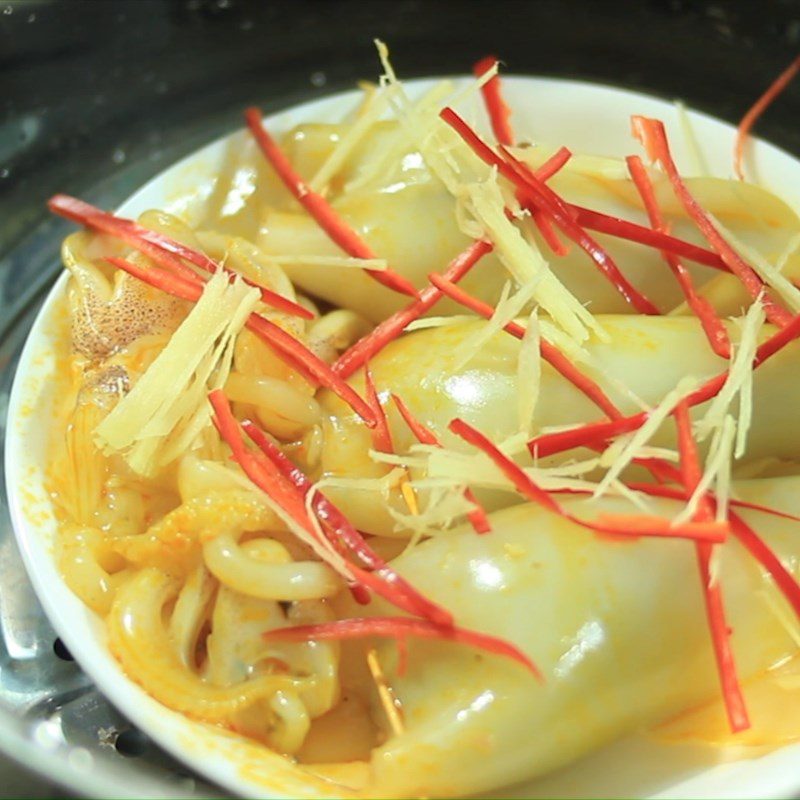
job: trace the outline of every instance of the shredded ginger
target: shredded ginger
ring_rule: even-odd
[[[741,323],[740,340],[734,351],[726,380],[721,390],[710,403],[705,414],[695,427],[695,434],[700,442],[721,427],[737,394],[739,395],[739,415],[737,427],[735,457],[739,458],[744,453],[747,433],[752,420],[752,396],[753,362],[758,344],[759,334],[765,318],[763,305],[756,300],[749,308]]]
[[[698,382],[688,375],[679,381],[676,388],[667,393],[660,403],[652,409],[643,425],[636,431],[628,437],[620,437],[619,442],[624,442],[618,452],[614,451],[614,458],[606,474],[598,485],[594,494],[596,498],[602,496],[630,463],[641,454],[643,449],[658,430],[667,417],[672,413],[679,402],[696,388]],[[615,448],[616,442],[608,449]]]
[[[348,130],[310,181],[309,185],[312,190],[318,193],[324,191],[330,181],[346,164],[348,160],[356,149],[364,140],[372,128],[382,116],[388,104],[390,88],[379,89],[372,97],[364,112]]]
[[[605,339],[605,333],[589,311],[566,288],[551,271],[548,263],[535,245],[526,241],[522,233],[506,216],[504,199],[496,179],[491,178],[483,182],[470,184],[465,187],[473,215],[480,224],[500,260],[521,287],[534,284],[532,297],[557,325],[574,340],[581,343],[588,339],[590,331]]]
[[[715,496],[717,500],[716,521],[727,521],[727,513],[733,452],[733,445],[736,429],[735,423],[731,415],[726,415],[720,427],[715,430],[704,466],[704,471],[698,484],[686,505],[674,520],[674,524],[681,524],[693,518],[703,497],[713,484],[715,485]]]
[[[719,232],[727,241],[748,263],[765,284],[772,288],[794,315],[800,312],[800,290],[782,273],[780,269],[773,265],[757,251],[740,240],[715,217],[709,213],[709,217]]]
[[[223,385],[229,372],[235,338],[260,300],[259,291],[238,280],[230,283],[227,275],[220,271],[208,281],[200,298],[159,355],[138,380],[130,391],[94,430],[96,444],[107,454],[119,453],[137,475],[152,476],[192,445],[212,416],[207,397],[208,392]]]
[[[488,169],[455,132],[439,119],[439,105],[412,104],[396,75],[389,59],[388,47],[377,39],[375,42],[384,71],[381,80],[381,86],[395,88],[397,93],[391,97],[390,104],[397,118],[421,154],[430,171],[439,179],[454,197],[458,196],[466,174],[472,181],[486,174]],[[493,67],[448,101],[453,104],[474,93],[497,73],[497,63]]]
[[[524,286],[515,293],[511,295],[511,285],[507,282],[502,291],[501,296],[490,319],[480,323],[476,331],[467,336],[458,347],[458,356],[453,369],[458,370],[465,365],[482,350],[489,341],[507,325],[517,317],[531,299],[535,291],[535,285],[532,283]]]
[[[538,401],[541,382],[540,333],[537,310],[535,308],[530,314],[518,356],[517,369],[517,407],[519,430],[529,436],[531,435],[535,412]]]

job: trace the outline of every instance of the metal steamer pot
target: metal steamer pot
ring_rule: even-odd
[[[352,86],[359,79],[377,74],[372,38],[378,36],[391,44],[395,64],[406,77],[462,73],[482,54],[499,53],[513,72],[579,78],[680,98],[693,107],[734,122],[797,51],[800,40],[800,1],[703,3],[699,0],[652,0],[646,3],[597,3],[592,0],[542,0],[530,3],[397,0],[393,2],[245,2],[241,0],[61,0],[0,0],[0,440],[5,434],[5,410],[19,352],[43,298],[59,271],[58,248],[68,224],[46,217],[44,200],[58,190],[76,194],[110,209],[157,172],[199,146],[240,125],[240,109],[253,101],[270,111]],[[11,532],[6,498],[0,495],[0,751],[31,774],[14,780],[13,791],[26,796],[52,796],[54,792],[91,797],[210,797],[221,793],[169,758],[121,716],[81,672],[46,620],[25,574]],[[800,86],[794,86],[759,125],[760,134],[788,150],[800,155]]]

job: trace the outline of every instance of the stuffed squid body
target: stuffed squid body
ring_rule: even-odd
[[[410,333],[387,347],[370,363],[377,387],[385,402],[389,391],[397,393],[423,423],[432,429],[446,446],[467,452],[475,452],[447,430],[448,422],[459,416],[497,442],[521,430],[516,412],[518,399],[517,368],[520,343],[501,330],[465,364],[460,366],[464,343],[484,322],[460,322],[447,326]],[[598,320],[609,336],[609,342],[590,341],[586,348],[594,362],[580,368],[593,377],[625,414],[640,411],[631,397],[618,391],[623,383],[647,404],[655,405],[686,376],[693,376],[700,382],[725,370],[726,362],[712,353],[696,319],[680,317],[598,316]],[[800,366],[800,347],[792,344],[756,370],[753,380],[753,416],[747,442],[747,461],[765,458],[795,459],[800,449],[800,428],[795,410],[800,402],[800,384],[794,379]],[[330,392],[321,401],[328,412],[321,461],[322,476],[377,477],[387,472],[385,465],[375,463],[369,458],[370,438],[366,427]],[[602,412],[545,362],[542,366],[540,393],[533,421],[534,432],[548,426],[572,425],[604,418]],[[386,502],[378,492],[330,488],[330,493],[359,528],[376,534],[392,535],[396,522],[388,515]],[[415,440],[391,404],[386,402],[396,453],[404,453]],[[674,445],[674,425],[666,423],[651,442],[664,447]],[[489,508],[511,501],[508,496],[490,499]],[[407,511],[398,497],[389,498],[391,506]],[[695,418],[705,413],[705,405],[693,409]],[[364,377],[356,376],[353,382],[361,391]],[[734,343],[737,339],[738,331],[732,324],[729,328]],[[774,331],[768,324],[762,330],[763,337]]]
[[[408,673],[402,678],[392,672],[397,647],[388,642],[378,650],[404,711],[406,730],[373,751],[368,796],[453,796],[484,791],[544,774],[628,732],[658,723],[720,692],[706,619],[693,542],[661,539],[611,540],[590,533],[527,503],[492,514],[493,532],[480,537],[467,528],[428,541],[394,562],[399,571],[429,596],[456,612],[457,624],[508,639],[536,661],[546,677],[543,684],[514,662],[451,643],[410,642]],[[720,576],[740,678],[750,677],[796,651],[796,646],[761,594],[767,583],[749,555],[733,541],[720,546]],[[799,525],[759,513],[746,515],[788,567],[795,567],[800,553]],[[739,484],[739,495],[786,510],[797,505],[800,478],[780,478]],[[603,499],[596,511],[621,511],[617,500]],[[659,513],[674,514],[680,507],[671,501],[656,504]]]
[[[351,154],[327,188],[327,196],[340,215],[370,246],[372,250],[420,288],[426,285],[428,272],[441,270],[472,242],[458,227],[454,198],[431,172],[396,123],[380,122]],[[257,233],[250,228],[246,232],[267,253],[299,256],[298,262],[285,268],[296,285],[316,296],[357,312],[376,322],[406,304],[409,299],[380,286],[356,270],[304,263],[302,256],[342,255],[312,219],[293,204],[277,203],[266,185],[252,200],[263,202]],[[687,179],[687,184],[699,203],[763,256],[774,261],[779,258],[798,226],[797,215],[784,203],[763,188],[735,181],[703,177]],[[646,224],[640,201],[622,160],[577,157],[549,183],[567,201]],[[664,314],[681,305],[684,296],[658,251],[597,233],[598,242],[607,247],[634,286],[656,301]],[[566,256],[554,256],[537,235],[537,243],[557,278],[582,302],[590,302],[594,313],[630,313],[630,307],[578,246],[572,246]],[[308,179],[317,172],[346,131],[346,126],[313,124],[298,127],[284,138],[285,149],[295,167]],[[723,314],[735,314],[750,301],[737,289],[738,281],[714,270],[687,262],[697,286],[710,282],[708,295]],[[663,175],[653,171],[652,178],[660,207],[675,236],[703,244],[703,239],[690,222]],[[464,288],[493,304],[509,274],[495,256],[484,258],[463,281]],[[518,150],[518,156],[538,167],[554,149],[542,146]],[[447,300],[438,304],[434,314],[456,313],[456,306]],[[790,279],[800,275],[799,257],[785,266]],[[400,144],[393,165],[385,164],[386,151]]]

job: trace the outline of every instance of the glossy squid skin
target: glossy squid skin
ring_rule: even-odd
[[[380,394],[386,400],[389,391],[399,394],[417,417],[453,449],[475,452],[447,430],[448,422],[459,416],[498,442],[517,432],[517,360],[520,342],[501,331],[464,366],[458,366],[463,340],[483,323],[467,322],[411,333],[391,344],[370,365]],[[624,383],[648,404],[656,404],[688,374],[703,380],[724,370],[728,364],[711,352],[696,319],[687,317],[597,316],[610,338],[608,342],[591,341],[587,347],[597,366],[589,370],[625,414],[639,411],[632,399],[616,390],[609,378]],[[791,345],[755,371],[753,419],[748,438],[747,460],[769,457],[793,460],[800,451],[800,432],[796,412],[800,399],[800,386],[795,378],[800,368],[800,345]],[[370,437],[363,424],[330,393],[323,395],[322,404],[327,413],[320,469],[322,475],[378,477],[388,469],[369,460]],[[603,418],[600,411],[545,362],[534,428],[578,424]],[[395,524],[378,492],[331,489],[330,493],[359,527],[374,534],[392,535]],[[387,405],[396,452],[404,453],[415,440],[393,408]],[[669,446],[674,443],[673,424],[666,423],[652,443]],[[513,494],[489,498],[491,508],[515,501]],[[399,510],[408,510],[396,495],[389,500]],[[363,389],[363,376],[354,376],[354,385]],[[704,412],[705,405],[694,409],[695,418]],[[736,341],[736,329],[730,325],[731,336]],[[575,450],[561,458],[576,456]]]
[[[409,185],[396,193],[382,193],[346,198],[336,204],[336,209],[381,258],[419,288],[427,286],[429,272],[444,270],[451,259],[470,245],[470,240],[458,230],[453,212],[453,200],[431,183]],[[292,263],[283,268],[301,290],[341,307],[354,310],[376,324],[408,303],[410,299],[380,285],[362,270]],[[341,256],[342,252],[326,236],[311,218],[270,208],[263,216],[257,242],[264,251],[296,256],[313,255]],[[463,281],[463,287],[489,302],[495,303],[508,276],[494,257],[486,256]],[[436,313],[458,314],[458,305],[446,299],[437,304]],[[425,209],[423,221],[409,212],[414,209]]]
[[[408,143],[399,149],[393,166],[373,169],[403,133],[393,122],[378,124],[353,152],[330,183],[326,195],[343,218],[365,239],[377,256],[387,259],[393,268],[420,288],[426,285],[428,272],[443,270],[472,241],[458,226],[454,198],[431,173],[420,154]],[[786,204],[759,186],[711,177],[688,177],[686,183],[701,205],[767,258],[776,261],[798,226],[798,218]],[[581,165],[579,157],[548,182],[567,201],[647,225],[641,203],[621,160],[612,160],[603,167]],[[287,266],[287,272],[298,287],[377,322],[407,303],[407,299],[379,285],[357,270],[301,264]],[[311,218],[272,195],[268,183],[257,196],[264,204],[256,232],[247,230],[265,252],[286,255],[342,255]],[[683,295],[658,251],[603,234],[596,234],[596,240],[611,253],[626,276],[665,313],[682,305]],[[582,302],[590,302],[593,313],[630,313],[630,306],[575,244],[565,256],[554,256],[535,232],[534,238],[557,278]],[[348,126],[313,124],[296,127],[283,139],[287,154],[302,176],[312,177],[345,134]],[[698,287],[708,283],[707,293],[723,314],[736,314],[750,303],[731,276],[687,262]],[[652,176],[658,201],[674,235],[705,246],[705,242],[688,219],[665,178],[655,171]],[[488,255],[463,282],[464,288],[493,304],[509,274],[496,257]],[[534,167],[544,161],[552,149],[544,145],[519,151]],[[800,277],[800,258],[793,258],[784,270],[789,277]],[[445,299],[433,313],[456,313],[456,306]],[[358,184],[367,172],[373,179]]]
[[[492,514],[493,533],[479,537],[468,526],[428,541],[393,562],[400,572],[435,600],[456,611],[458,624],[511,640],[538,663],[546,678],[542,685],[517,664],[448,643],[410,642],[408,674],[394,675],[395,644],[383,644],[379,653],[403,707],[406,730],[372,752],[372,781],[365,793],[371,796],[458,796],[537,777],[632,731],[656,724],[714,695],[719,689],[700,587],[694,545],[688,541],[645,539],[622,541],[597,536],[527,503]],[[757,565],[733,540],[721,547],[720,577],[740,676],[746,679],[796,651],[796,645],[759,593],[767,587]],[[796,567],[800,546],[798,524],[747,511],[746,516],[789,567]],[[800,477],[747,482],[736,487],[742,497],[797,512]],[[670,500],[656,503],[659,513],[676,514],[680,506]],[[619,501],[609,498],[599,502],[599,511],[621,510]],[[581,500],[571,506],[597,509]]]

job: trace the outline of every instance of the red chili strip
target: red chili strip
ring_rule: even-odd
[[[708,522],[695,522],[676,525],[665,519],[646,515],[605,515],[594,521],[583,520],[567,512],[518,465],[503,453],[485,436],[479,431],[460,419],[454,419],[448,427],[451,431],[486,454],[513,484],[519,493],[546,509],[555,513],[573,523],[598,533],[635,536],[677,537],[707,542],[723,542],[728,532],[728,523]]]
[[[200,276],[180,259],[147,240],[143,235],[146,229],[127,219],[118,218],[76,198],[67,195],[57,194],[48,200],[48,207],[51,212],[82,225],[121,240],[145,255],[158,265],[179,275],[186,280],[196,283],[201,282]]]
[[[753,362],[753,369],[757,368],[783,349],[788,344],[800,337],[800,314],[791,319],[789,324],[775,332],[772,336],[757,347]],[[728,375],[726,370],[709,379],[686,398],[688,405],[692,407],[703,403],[715,397],[723,387]],[[617,412],[615,419],[624,420],[632,426],[630,430],[634,430],[643,425],[647,418],[647,412],[638,412],[632,415],[624,417]],[[636,461],[641,464],[641,459]]]
[[[594,231],[641,244],[645,246],[669,252],[694,262],[723,271],[731,271],[717,253],[642,225],[594,210],[571,204],[567,204],[577,223],[583,227]]]
[[[115,267],[124,271],[145,283],[178,298],[194,303],[199,299],[203,291],[203,283],[199,280],[194,280],[157,268],[148,268],[122,258],[108,257],[104,260]]]
[[[754,300],[761,295],[766,286],[760,278],[718,231],[706,213],[685,185],[672,158],[664,126],[661,121],[634,115],[631,120],[633,133],[642,143],[651,161],[659,163],[667,174],[675,194],[687,213],[703,236],[731,270],[739,279],[747,292]],[[763,299],[764,309],[767,317],[772,323],[782,327],[788,324],[792,318],[791,314],[767,296]]]
[[[215,273],[221,269],[233,277],[237,276],[247,284],[258,289],[265,304],[285,313],[307,319],[314,319],[313,313],[297,303],[219,264],[204,254],[161,233],[147,229],[128,219],[114,216],[76,198],[58,193],[48,201],[48,206],[52,212],[83,225],[118,238],[141,252],[160,266],[172,270],[189,280],[200,280],[196,273],[183,263],[182,258],[209,273]]]
[[[578,425],[565,430],[542,434],[529,441],[527,446],[533,458],[543,458],[579,447],[605,447],[608,440],[618,435],[638,429],[641,425],[637,419],[629,417],[622,417],[611,421],[604,420]]]
[[[341,511],[320,490],[314,490],[311,505],[329,540],[335,545],[346,545],[374,574],[350,564],[350,568],[357,579],[400,609],[442,625],[453,625],[453,618],[450,612],[429,600],[419,592],[372,549],[364,538]],[[309,478],[251,421],[247,420],[241,424],[247,434],[277,471],[293,485],[303,499],[303,504],[313,485]]]
[[[491,522],[487,513],[483,506],[474,494],[471,488],[465,487],[463,494],[466,500],[471,503],[474,507],[466,516],[473,529],[479,535],[489,534],[492,530]]]
[[[702,471],[697,450],[697,446],[692,431],[689,411],[690,407],[685,397],[677,403],[673,414],[677,427],[678,449],[680,457],[679,467],[681,478],[688,496],[692,495],[702,479]],[[712,512],[704,495],[699,506],[697,514],[701,516],[709,516]]]
[[[252,313],[245,325],[267,344],[289,365],[317,385],[321,384],[332,390],[358,414],[370,428],[376,424],[374,412],[366,402],[340,377],[323,361],[296,339],[278,326],[260,315]],[[108,262],[148,284],[168,293],[194,303],[200,298],[203,288],[180,277],[157,269],[146,269],[123,259],[107,258]]]
[[[681,478],[679,470],[665,460],[660,458],[644,457],[638,457],[633,459],[633,463],[643,467],[651,473],[658,483],[664,483],[673,482],[680,483]]]
[[[340,552],[344,553],[348,549],[360,558],[367,569],[376,570],[385,566],[385,561],[372,550],[359,532],[350,524],[345,515],[318,490],[315,490],[313,508],[320,522],[336,532],[336,537],[330,541],[343,547]],[[304,501],[313,484],[307,477],[271,440],[259,427],[248,418],[241,423],[241,427],[270,463],[271,469],[284,477],[301,495]]]
[[[577,223],[585,228],[669,252],[710,267],[727,271],[728,268],[717,253],[644,226],[587,208],[566,203],[567,207]],[[561,168],[570,157],[569,150],[563,147],[535,172],[540,181],[545,181]],[[487,101],[487,108],[497,140],[500,144],[511,145],[515,142],[509,125],[507,134],[502,137],[497,134],[492,110]],[[556,236],[549,238],[543,223],[537,219],[534,213],[534,218],[548,244],[556,255],[565,255],[560,250],[555,248]],[[483,74],[493,63],[490,58],[484,60]],[[559,242],[561,249],[563,244]]]
[[[708,542],[696,542],[696,550],[709,626],[730,727],[734,733],[751,727],[739,683],[730,640],[730,629],[725,617],[720,585],[711,572],[711,561],[714,547]],[[674,412],[678,435],[678,446],[680,457],[680,467],[686,492],[691,495],[700,483],[702,475],[696,444],[693,436],[688,404],[684,398],[677,406]],[[703,496],[694,517],[698,521],[709,521],[714,518],[713,508],[707,496]]]
[[[541,355],[553,368],[610,417],[614,419],[623,417],[621,413],[596,382],[584,374],[565,356],[554,346],[542,338],[540,344]],[[488,320],[494,313],[493,307],[469,294],[442,275],[432,273],[428,276],[432,284],[453,300]],[[504,326],[504,330],[519,339],[524,337],[525,328],[513,321]]]
[[[481,87],[481,92],[496,140],[500,145],[511,146],[515,144],[515,137],[509,121],[511,114],[511,109],[505,102],[502,95],[501,80],[497,73]],[[542,181],[546,181],[560,170],[572,156],[568,148],[562,147],[536,170],[536,176]],[[473,74],[479,79],[500,60],[494,56],[487,56],[477,62],[473,67]]]
[[[54,213],[82,225],[90,225],[89,221],[93,220],[91,227],[97,227],[104,223],[123,226],[129,231],[129,235],[143,242],[148,242],[173,255],[181,257],[210,272],[216,271],[218,267],[217,263],[205,255],[161,233],[143,227],[131,219],[116,216],[75,197],[63,194],[55,194],[48,202],[48,208]]]
[[[725,541],[729,528],[729,524],[713,521],[693,521],[674,526],[671,520],[644,514],[601,514],[594,521],[588,522],[569,516],[570,520],[591,530],[601,533],[624,536],[650,536],[672,538],[677,536],[705,543],[721,543]]]
[[[275,471],[261,452],[248,450],[245,446],[241,434],[239,424],[233,415],[230,404],[221,389],[209,394],[209,400],[215,412],[212,420],[221,436],[231,448],[234,460],[240,465],[249,479],[275,502],[300,526],[316,541],[321,541],[318,533],[309,520],[303,499],[294,486],[280,473]],[[348,565],[351,576],[348,580],[348,587],[354,599],[361,605],[369,604],[371,598],[367,586],[359,582],[359,576],[354,575],[355,568]],[[331,541],[338,553],[346,559],[346,549],[337,541]]]
[[[256,107],[245,110],[245,120],[260,149],[286,187],[298,201],[318,223],[332,241],[352,257],[362,259],[373,259],[377,257],[367,243],[347,224],[321,195],[311,190],[306,183],[302,180],[276,142],[264,127],[261,113]],[[413,297],[417,297],[417,291],[411,282],[403,276],[390,269],[382,271],[367,269],[367,274],[380,283],[390,289]]]
[[[531,216],[545,243],[546,243],[553,254],[562,257],[568,255],[569,249],[558,237],[548,217],[539,209],[532,209]]]
[[[711,583],[713,579],[710,569],[712,548],[712,544],[698,542],[696,546],[701,578],[705,592],[707,613],[714,646],[726,709],[731,730],[735,733],[748,729],[750,723],[744,699],[738,679],[733,653],[730,645],[728,624],[726,620],[720,587]]]
[[[247,449],[244,443],[238,421],[234,417],[228,400],[221,389],[211,391],[208,397],[215,414],[214,420],[222,438],[231,448],[234,460],[240,465],[252,482],[269,496],[299,525],[315,539],[319,541],[319,536],[308,519],[302,498],[293,487],[278,471],[264,469],[263,463],[256,458],[256,454]]]
[[[539,181],[544,182],[548,180],[563,168],[573,155],[567,147],[562,146],[535,170],[534,174]]]
[[[662,256],[678,282],[690,308],[699,320],[713,351],[726,360],[730,358],[731,348],[727,330],[711,304],[706,298],[698,295],[694,286],[691,275],[678,258],[672,254],[661,250]],[[629,173],[645,207],[650,223],[654,229],[668,233],[649,176],[639,156],[630,156],[625,159]]]
[[[494,135],[498,142],[509,145],[513,144],[514,138],[509,119],[511,115],[511,110],[502,97],[500,77],[496,74],[481,86],[481,91],[487,110]],[[479,79],[499,61],[495,56],[487,56],[478,61],[473,67],[473,74]]]
[[[555,223],[564,234],[584,250],[621,296],[635,309],[641,314],[659,315],[660,311],[647,297],[636,289],[622,273],[609,253],[576,222],[568,206],[552,189],[539,179],[529,167],[511,154],[507,147],[501,146],[501,150],[507,163],[511,163],[514,173],[523,181],[523,186],[517,181],[516,185],[524,191],[527,187],[528,207],[542,209]]]
[[[215,412],[215,423],[222,436],[231,448],[234,458],[240,465],[252,482],[270,496],[301,526],[319,542],[319,534],[309,520],[305,505],[305,493],[292,477],[291,469],[297,470],[289,461],[290,469],[274,469],[276,462],[269,454],[273,450],[280,452],[262,433],[261,440],[270,446],[254,452],[249,451],[244,445],[239,426],[232,413],[229,402],[221,390],[217,390],[208,395]],[[376,574],[365,571],[350,563],[346,567],[352,576],[354,596],[363,603],[365,590],[370,589],[401,610],[417,615],[422,615],[444,626],[452,624],[452,616],[444,609],[427,600],[373,553],[380,567]],[[336,538],[325,536],[340,554],[345,543],[343,535]],[[251,422],[247,431],[252,439],[254,431],[261,433]],[[327,504],[343,519],[343,515],[332,504]],[[337,533],[343,532],[337,527]]]
[[[514,185],[521,189],[525,188],[511,165],[509,164],[478,136],[476,132],[451,108],[445,106],[440,113],[440,118],[456,131],[463,140],[477,156],[489,166],[497,168],[498,172]]]
[[[754,104],[743,117],[738,126],[734,149],[734,169],[737,176],[740,180],[744,180],[743,167],[742,168],[744,146],[754,125],[771,104],[788,85],[800,70],[800,56],[798,56],[778,77],[767,89],[764,93]]]
[[[373,411],[376,419],[376,425],[371,429],[372,442],[375,450],[386,453],[395,453],[386,415],[377,393],[372,373],[368,364],[364,366],[365,384],[365,395],[366,401]]]
[[[795,578],[784,566],[772,550],[745,521],[739,514],[730,509],[729,514],[732,533],[761,565],[767,570],[786,599],[792,607],[796,614],[800,619],[800,586]],[[758,510],[783,515],[770,509],[759,507]]]
[[[378,569],[384,565],[383,559],[372,551],[357,530],[352,527],[345,516],[319,491],[315,491],[314,510],[321,522],[336,528],[341,528],[341,541],[360,558],[368,569]],[[297,489],[305,498],[313,484],[303,471],[287,457],[279,447],[251,420],[247,419],[241,423],[244,431],[277,471]]]
[[[347,378],[403,332],[408,325],[428,312],[442,298],[442,292],[434,286],[428,286],[419,293],[418,299],[386,318],[368,334],[360,339],[337,360],[332,369],[343,378]],[[457,282],[484,256],[492,251],[492,245],[485,241],[475,241],[451,261],[444,273],[450,281]]]
[[[369,617],[346,619],[323,623],[274,629],[262,634],[266,641],[344,640],[372,637],[403,639],[410,637],[451,641],[477,648],[489,653],[509,658],[521,664],[541,682],[545,681],[543,675],[533,661],[515,646],[504,640],[482,633],[452,626],[442,626],[429,621],[400,617]]]
[[[416,418],[401,398],[397,394],[392,394],[392,398],[396,407],[411,431],[420,443],[431,446],[442,447],[441,443],[434,433]],[[467,517],[476,533],[483,534],[491,532],[491,525],[485,510],[468,486],[464,491],[464,497],[475,507],[468,513]]]
[[[509,146],[514,145],[515,139],[509,120],[510,109],[503,99],[499,76],[496,75],[481,87],[482,94],[491,125],[497,142]],[[566,256],[570,250],[561,241],[553,229],[548,217],[538,208],[531,211],[532,218],[546,244],[555,255]],[[536,170],[536,175],[540,180],[546,181],[562,168],[572,155],[566,147],[563,147]],[[488,56],[474,64],[473,71],[477,78],[481,77],[499,61],[495,56]]]
[[[505,159],[496,154],[451,108],[444,108],[440,114],[441,118],[455,130],[472,150],[487,164],[494,167],[518,189],[522,191],[534,206],[543,209],[564,234],[584,250],[620,294],[640,313],[659,314],[658,310],[649,300],[636,290],[622,274],[609,254],[575,222],[571,212],[561,199],[525,165],[515,159],[505,147],[501,146]]]

